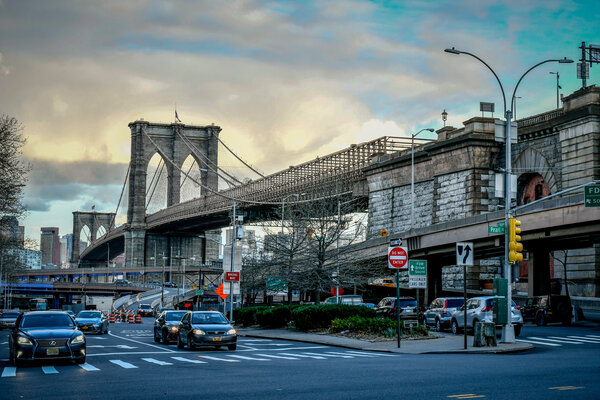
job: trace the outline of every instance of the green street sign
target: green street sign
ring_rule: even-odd
[[[266,288],[267,290],[278,291],[283,291],[288,290],[288,284],[286,281],[278,279],[272,276],[268,276],[267,279],[266,284]]]
[[[427,260],[409,260],[409,275],[419,275],[426,276],[427,274]]]
[[[197,289],[196,291],[196,295],[202,296],[204,294],[204,290],[200,289]]]
[[[600,207],[600,185],[592,185],[584,187],[584,203],[585,207]]]
[[[500,222],[495,225],[497,226],[489,226],[488,229],[489,234],[504,234],[505,232],[505,222]]]

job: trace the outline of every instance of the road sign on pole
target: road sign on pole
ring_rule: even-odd
[[[584,201],[585,207],[600,207],[600,185],[591,185],[584,188]]]
[[[423,288],[423,289],[427,288],[427,260],[409,260],[409,288],[415,288],[419,289]]]
[[[473,242],[456,242],[456,265],[464,265],[473,266]]]
[[[233,272],[225,272],[225,281],[228,282],[239,282],[240,280],[240,272],[235,271]]]
[[[394,269],[405,269],[408,265],[408,247],[388,247],[388,264],[389,268]]]

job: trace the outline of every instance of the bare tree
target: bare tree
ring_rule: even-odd
[[[563,252],[562,250],[562,258],[560,258],[556,255],[557,251],[552,252],[552,255],[553,259],[561,264],[563,268],[563,278],[565,289],[565,293],[568,297],[569,295],[569,283],[567,279],[567,266],[568,250],[564,250]]]

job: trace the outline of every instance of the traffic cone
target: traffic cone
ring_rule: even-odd
[[[141,324],[142,322],[141,314],[137,313],[135,319],[135,323],[137,324]]]
[[[128,323],[132,324],[135,323],[134,314],[133,312],[130,312],[128,318]]]
[[[114,324],[115,322],[115,316],[114,311],[110,313],[109,318],[109,322],[110,324]]]

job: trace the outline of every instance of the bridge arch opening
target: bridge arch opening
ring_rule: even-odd
[[[550,187],[543,176],[537,173],[528,173],[520,176],[518,180],[518,205],[527,204],[548,196],[552,193]]]
[[[81,228],[79,237],[80,239],[78,244],[73,243],[73,246],[78,245],[79,247],[80,252],[81,252],[90,245],[90,244],[93,240],[92,234],[91,230],[88,225],[85,225]]]
[[[96,240],[100,238],[106,234],[107,233],[107,229],[103,226],[101,226],[97,229],[96,234],[94,240]]]
[[[145,201],[147,214],[151,214],[167,207],[168,177],[168,166],[162,156],[157,151],[149,160],[146,171],[146,194]]]
[[[190,154],[184,161],[181,167],[182,172],[180,178],[180,201],[182,202],[201,197],[202,188],[199,182],[201,182],[201,173],[198,161]]]

